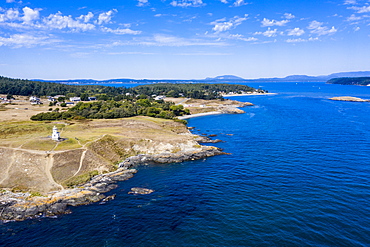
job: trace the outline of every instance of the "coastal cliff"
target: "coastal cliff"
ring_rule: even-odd
[[[128,179],[137,171],[131,167],[139,164],[150,163],[169,163],[193,160],[216,155],[224,153],[216,147],[202,146],[196,141],[197,136],[191,134],[184,124],[170,120],[158,119],[146,117],[135,117],[126,119],[100,120],[76,122],[46,123],[42,124],[29,122],[0,125],[1,130],[0,167],[3,171],[0,175],[0,206],[0,220],[22,220],[33,217],[54,215],[68,212],[68,207],[86,204],[99,201],[105,198],[104,193],[116,187],[116,182]],[[61,131],[62,142],[51,141],[49,134],[55,123]]]

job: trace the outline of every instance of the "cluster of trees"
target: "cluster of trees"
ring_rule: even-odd
[[[27,80],[19,79],[14,79],[0,76],[0,93],[3,94],[15,95],[30,96],[39,96],[37,97],[44,96],[67,95],[71,97],[75,96],[80,97],[84,95],[101,95],[105,97],[110,99],[116,96],[122,95],[128,92],[128,89],[123,87],[110,87],[95,85],[85,85],[81,86],[73,85],[68,85],[56,83],[43,82]]]
[[[139,99],[135,101],[100,101],[83,103],[85,102],[80,102],[73,107],[64,112],[52,112],[40,113],[31,117],[31,120],[39,121],[48,120],[86,119],[106,119],[121,118],[141,115],[146,116],[169,119],[173,119],[174,117],[189,114],[189,110],[184,108],[182,105],[176,105],[172,102],[156,101],[148,99]]]
[[[199,99],[204,99],[208,100],[213,99],[220,99],[223,97],[219,94],[221,92],[226,94],[230,92],[240,93],[243,92],[251,92],[255,90],[254,88],[245,85],[233,84],[213,84],[201,83],[191,84],[189,83],[185,84],[180,84],[162,83],[160,84],[154,84],[138,86],[131,89],[133,93],[139,94],[154,95],[164,95],[168,97],[183,97]]]
[[[81,119],[85,118],[90,119],[101,119],[120,118],[141,115],[161,118],[172,119],[177,116],[189,114],[189,110],[184,109],[182,105],[176,105],[162,100],[156,101],[151,97],[154,95],[165,95],[169,97],[184,97],[198,99],[223,99],[221,93],[227,93],[232,92],[237,93],[255,91],[255,89],[246,85],[230,84],[184,83],[186,84],[166,83],[161,83],[139,86],[131,88],[119,87],[111,87],[95,85],[68,85],[55,83],[15,79],[0,76],[0,93],[9,95],[36,96],[46,96],[65,95],[66,98],[73,97],[80,97],[82,101],[87,101],[89,97],[95,97],[99,101],[86,103],[81,102],[66,111],[61,112],[57,111],[41,113],[31,117],[32,120],[59,120],[76,118]],[[65,98],[59,97],[58,102],[64,102]],[[66,106],[65,103],[60,106]],[[50,106],[54,105],[53,102]]]
[[[366,86],[370,84],[370,77],[345,77],[341,78],[334,78],[326,82],[329,84],[333,84],[350,85],[359,85]]]

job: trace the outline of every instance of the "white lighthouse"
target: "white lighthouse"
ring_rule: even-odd
[[[55,125],[53,128],[52,136],[52,140],[57,141],[61,140],[60,139],[60,133],[59,133],[57,128]]]

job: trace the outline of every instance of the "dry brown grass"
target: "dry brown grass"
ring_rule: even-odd
[[[31,116],[32,116],[42,112],[47,112],[51,108],[53,109],[58,108],[62,110],[62,108],[58,106],[49,106],[49,102],[46,98],[41,98],[42,105],[32,105],[29,101],[29,97],[23,96],[14,96],[16,100],[12,100],[12,104],[0,104],[0,122],[29,121]],[[6,97],[6,95],[0,95],[0,97]]]
[[[128,139],[133,140],[150,139],[159,141],[164,139],[169,142],[179,140],[178,133],[183,133],[187,131],[183,124],[169,120],[139,116],[131,118],[103,120],[85,121],[81,122],[77,121],[71,122],[67,121],[63,122],[38,122],[34,121],[12,122],[6,123],[0,121],[0,146],[7,147],[20,147],[26,149],[45,151],[51,151],[56,146],[55,151],[67,150],[79,148],[97,140],[107,135],[116,137],[119,139]],[[50,139],[53,126],[57,126],[64,140],[57,144]]]

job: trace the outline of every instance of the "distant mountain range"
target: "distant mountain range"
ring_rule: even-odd
[[[148,79],[131,79],[127,78],[102,80],[84,79],[60,80],[47,80],[33,79],[36,81],[41,81],[54,82],[66,84],[98,84],[107,83],[105,84],[114,83],[159,83],[163,82],[174,83],[180,83],[203,82],[207,83],[210,82],[234,82],[238,81],[245,82],[325,82],[329,80],[334,78],[349,77],[370,77],[370,71],[359,71],[355,72],[346,72],[334,73],[329,75],[319,76],[297,75],[290,75],[286,77],[282,78],[268,78],[250,79],[246,79],[233,75],[225,75],[219,76],[212,78],[208,77],[204,79],[182,80],[172,80],[164,79],[160,80],[158,79],[154,80]]]

